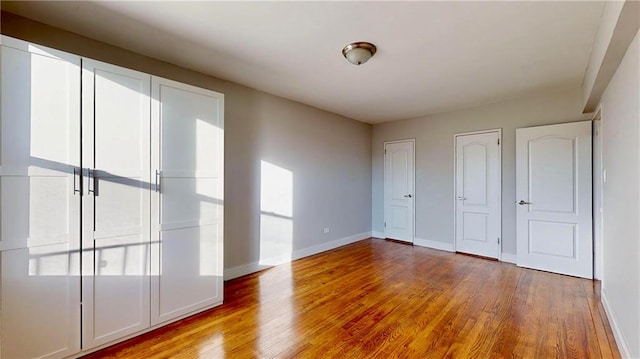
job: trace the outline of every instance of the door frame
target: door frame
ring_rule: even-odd
[[[452,182],[453,186],[453,197],[452,195],[453,207],[453,252],[457,251],[456,245],[457,231],[457,208],[456,189],[457,175],[458,175],[456,166],[457,156],[457,138],[461,136],[497,132],[500,143],[499,142],[498,151],[499,162],[498,171],[498,175],[500,183],[500,191],[498,191],[498,201],[499,207],[498,209],[499,217],[498,221],[499,225],[500,242],[498,247],[497,260],[502,262],[502,249],[503,245],[502,224],[502,192],[503,188],[502,167],[503,166],[502,159],[502,149],[503,145],[502,128],[497,128],[495,129],[490,129],[475,131],[456,133],[453,136],[453,169],[454,173]]]
[[[411,232],[412,230],[411,241],[408,243],[414,244],[416,236],[415,231],[416,218],[415,214],[416,188],[416,164],[416,138],[407,138],[406,139],[402,139],[387,141],[383,141],[383,221],[386,222],[387,215],[386,210],[386,172],[387,174],[386,148],[388,144],[403,143],[411,143],[413,150],[413,161],[411,164],[413,167],[413,200],[411,204],[412,214],[413,218]],[[383,226],[383,232],[385,236],[385,240],[387,238],[386,233],[386,226]]]
[[[595,114],[592,120],[592,207],[593,217],[592,221],[593,239],[593,277],[600,280],[604,277],[603,254],[603,236],[604,232],[603,209],[604,170],[602,141],[603,137],[602,110],[601,105],[596,108]],[[595,204],[599,205],[598,209]]]

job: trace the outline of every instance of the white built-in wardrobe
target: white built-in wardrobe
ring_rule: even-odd
[[[0,354],[2,358],[73,357],[222,303],[223,297],[223,94],[1,36],[0,247]]]

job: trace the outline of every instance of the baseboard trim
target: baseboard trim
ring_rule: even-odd
[[[275,264],[270,265],[260,264],[260,262],[254,262],[236,267],[230,268],[224,270],[224,280],[230,280],[273,267],[277,264],[285,263],[313,255],[333,249],[372,237],[372,232],[365,232],[354,235],[335,240],[310,247],[296,250],[292,253],[290,259],[286,259],[283,257],[265,261],[266,262]]]
[[[266,269],[273,267],[273,265],[261,265],[257,262],[253,262],[248,264],[226,269],[224,270],[224,274],[223,276],[225,281],[233,279],[240,277]]]
[[[501,253],[501,261],[504,262],[515,264],[517,264],[517,256],[514,254],[506,253],[502,252],[504,253]]]
[[[609,322],[611,325],[617,346],[623,358],[632,358],[631,352],[622,332],[614,316],[607,299],[605,290],[606,289],[602,288],[601,293],[601,301]]]
[[[340,239],[306,248],[297,250],[293,252],[292,260],[295,260],[320,253],[362,240],[367,239],[372,237],[372,232],[364,232],[362,233],[346,237]]]
[[[380,232],[374,231],[372,233],[372,237],[376,238],[385,239],[386,237],[385,233],[384,232]]]
[[[431,240],[416,238],[414,238],[414,245],[430,248],[440,250],[451,252],[454,252],[454,247],[453,243],[447,243]]]

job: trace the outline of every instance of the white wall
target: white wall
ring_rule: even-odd
[[[416,138],[416,185],[415,194],[416,238],[431,241],[443,242],[452,247],[454,240],[454,157],[453,136],[457,133],[489,129],[502,128],[502,177],[502,252],[510,254],[516,254],[515,155],[515,128],[591,119],[591,115],[582,115],[582,93],[580,88],[570,89],[562,89],[550,90],[527,97],[459,111],[379,124],[373,127],[372,154],[372,223],[374,232],[383,232],[383,142],[393,140],[408,138]]]
[[[264,222],[271,218],[271,236],[292,243],[281,243],[270,253],[281,253],[296,258],[369,236],[371,229],[371,126],[328,112],[176,66],[17,16],[2,12],[2,30],[3,34],[95,59],[225,93],[225,276],[238,276],[261,268],[260,246],[265,237],[260,230],[265,228]],[[292,177],[292,187],[272,189],[290,192],[279,197],[290,197],[291,213],[283,218],[262,213],[260,192],[262,183],[261,160],[270,163]],[[330,233],[323,234],[324,227],[330,227]],[[276,180],[275,187],[284,182]]]
[[[603,167],[606,172],[606,182],[603,187],[603,223],[604,274],[602,285],[603,298],[620,348],[626,356],[640,359],[640,190],[640,47],[638,32],[604,93],[601,102],[603,153]]]

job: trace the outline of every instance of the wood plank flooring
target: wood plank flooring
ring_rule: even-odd
[[[516,267],[510,264],[375,239],[369,239],[225,283],[224,305],[90,355],[86,358],[426,358],[620,358],[611,330],[601,305],[597,282]]]

